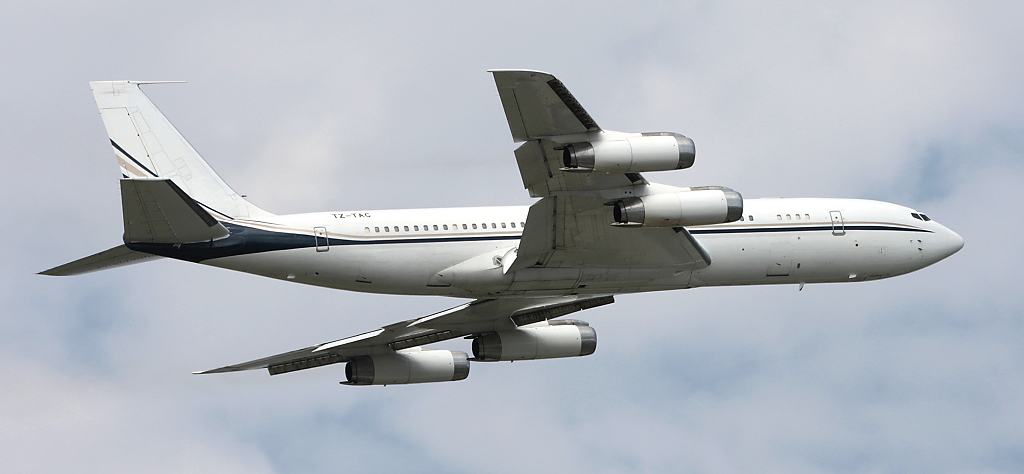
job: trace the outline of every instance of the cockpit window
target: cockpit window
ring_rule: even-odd
[[[921,220],[923,220],[919,214],[917,213],[911,213],[911,216],[916,219]]]
[[[922,220],[926,221],[930,221],[931,219],[926,215],[922,213],[920,215],[922,219]]]

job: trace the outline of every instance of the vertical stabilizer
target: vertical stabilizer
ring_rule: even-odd
[[[258,218],[270,214],[248,202],[229,187],[212,169],[143,93],[139,85],[153,82],[128,81],[95,81],[90,84],[124,178],[166,178],[171,180],[194,200],[220,218]]]

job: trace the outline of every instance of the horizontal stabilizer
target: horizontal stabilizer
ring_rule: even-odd
[[[128,249],[124,244],[111,249],[61,265],[39,273],[43,275],[54,276],[71,276],[133,264],[161,258],[162,257]]]
[[[121,180],[122,207],[124,220],[124,239],[126,243],[190,243],[214,240],[228,235],[229,231],[193,199],[186,194],[172,181],[166,178],[135,178]]]

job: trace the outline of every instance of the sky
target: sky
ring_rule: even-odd
[[[161,5],[99,0],[91,2],[7,2],[0,23],[5,91],[1,93],[0,260],[0,455],[6,472],[574,472],[1024,472],[1024,298],[1018,275],[1024,261],[1019,214],[1024,194],[1024,9],[1019,2],[741,2],[361,2],[177,2]],[[479,205],[529,205],[512,153],[514,147],[488,68],[536,68],[556,74],[605,130],[682,132],[696,141],[697,163],[689,170],[647,174],[654,181],[677,186],[726,185],[748,197],[850,197],[896,202],[920,210],[965,237],[965,248],[947,260],[909,275],[866,283],[698,289],[617,297],[617,303],[579,313],[600,335],[597,353],[583,358],[474,365],[469,379],[455,383],[378,387],[341,387],[342,364],[272,377],[262,371],[197,377],[190,373],[332,340],[455,306],[459,299],[359,294],[304,286],[166,259],[77,277],[43,277],[34,273],[120,244],[122,231],[117,167],[87,83],[91,80],[187,80],[187,84],[149,86],[146,93],[232,187],[274,213]],[[467,341],[453,340],[436,347],[468,351]]]

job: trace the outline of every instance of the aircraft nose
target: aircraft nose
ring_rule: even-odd
[[[946,243],[943,248],[944,258],[952,255],[962,249],[964,245],[964,240],[959,234],[947,228],[944,228],[946,232]]]

